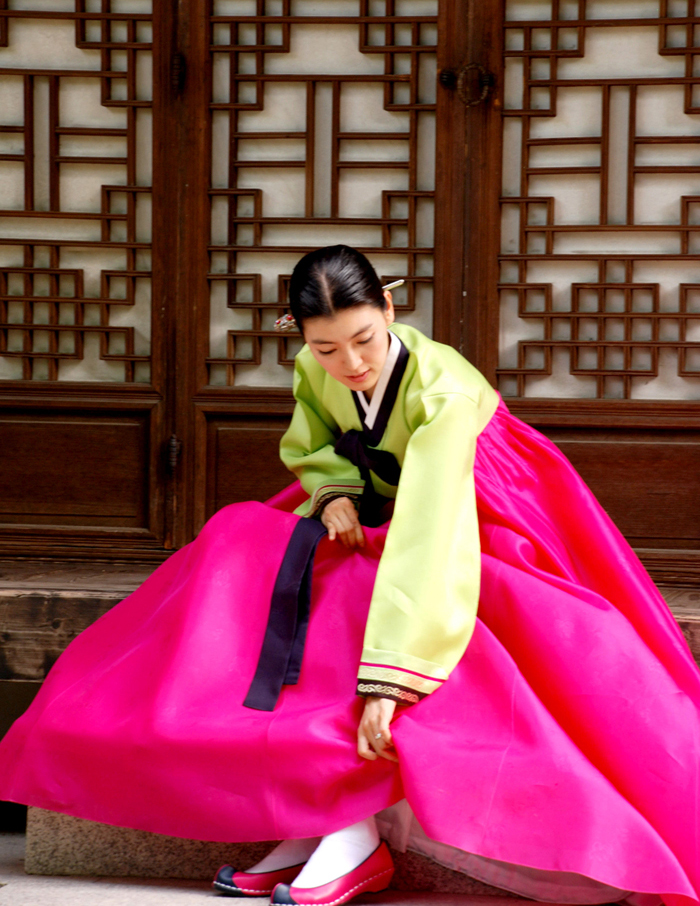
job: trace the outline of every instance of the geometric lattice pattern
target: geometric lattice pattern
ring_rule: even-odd
[[[337,242],[355,245],[368,255],[385,282],[401,277],[407,282],[395,296],[398,307],[431,329],[434,173],[435,56],[437,39],[437,1],[428,0],[406,14],[401,0],[329,0],[320,7],[288,0],[214,3],[211,32],[214,97],[211,105],[213,142],[210,353],[207,362],[210,383],[289,384],[293,355],[301,343],[293,337],[275,335],[272,322],[286,309],[289,273],[300,256],[312,248]]]
[[[695,0],[679,3],[661,1],[652,13],[648,3],[623,1],[606,3],[604,18],[593,0],[552,0],[544,16],[541,6],[515,0],[508,4],[506,27],[506,91],[501,286],[501,391],[507,396],[570,396],[604,398],[700,398],[700,168],[700,9]]]
[[[61,3],[48,11],[43,3],[32,9],[13,10],[0,3],[0,294],[0,375],[3,379],[142,382],[150,380],[150,143],[148,137],[151,102],[152,4],[144,1],[134,13],[116,0],[75,0],[73,11]]]

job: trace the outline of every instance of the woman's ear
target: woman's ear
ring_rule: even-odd
[[[384,296],[386,303],[386,307],[384,311],[385,318],[387,326],[391,325],[395,320],[395,309],[393,303],[391,291],[384,291]]]

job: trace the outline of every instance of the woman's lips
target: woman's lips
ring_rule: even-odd
[[[355,376],[347,376],[347,379],[353,382],[358,383],[364,382],[367,378],[370,372],[369,368],[368,370],[359,375]]]

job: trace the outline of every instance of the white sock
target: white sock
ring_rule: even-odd
[[[380,841],[374,816],[348,827],[323,837],[320,843],[293,884],[295,888],[314,888],[330,882],[355,869],[376,849]]]
[[[318,837],[286,840],[276,846],[267,856],[246,871],[250,873],[263,873],[293,866],[306,862],[317,847],[322,838]]]

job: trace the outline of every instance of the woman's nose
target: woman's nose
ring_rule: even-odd
[[[362,363],[362,357],[358,350],[350,349],[346,351],[345,357],[346,365],[350,373],[359,370],[359,367]]]

